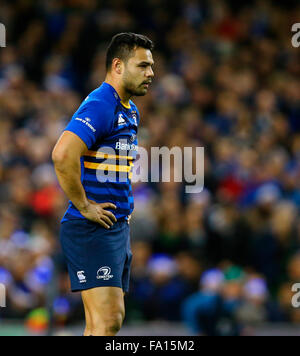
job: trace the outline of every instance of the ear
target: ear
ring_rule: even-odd
[[[118,58],[114,58],[112,62],[112,67],[115,72],[120,75],[122,72],[122,61]]]

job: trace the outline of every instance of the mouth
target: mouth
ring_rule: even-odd
[[[148,88],[151,82],[145,82],[147,83],[143,83],[142,86],[145,86],[143,87]]]

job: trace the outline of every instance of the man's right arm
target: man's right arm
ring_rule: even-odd
[[[61,187],[69,199],[80,212],[84,216],[90,220],[100,223],[104,227],[109,228],[116,220],[115,216],[110,212],[104,209],[110,208],[115,209],[115,205],[111,203],[106,203],[98,204],[88,199],[81,182],[81,167],[80,158],[88,149],[85,143],[75,134],[69,131],[64,131],[63,133],[57,142],[52,152],[52,157],[57,177]]]

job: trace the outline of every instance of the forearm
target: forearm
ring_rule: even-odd
[[[74,162],[66,159],[66,160],[54,162],[55,171],[60,185],[62,189],[78,210],[83,211],[85,210],[89,203],[87,199],[86,194],[82,185],[80,177],[81,177],[81,171],[80,160]]]

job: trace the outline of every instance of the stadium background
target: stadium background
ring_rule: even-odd
[[[183,183],[139,183],[134,185],[135,209],[131,224],[133,260],[130,294],[126,297],[127,315],[121,334],[156,335],[236,335],[300,333],[300,310],[291,306],[292,284],[300,280],[300,50],[291,46],[291,25],[300,21],[300,8],[296,1],[273,2],[265,0],[241,2],[227,0],[189,1],[68,0],[60,1],[0,0],[0,22],[6,25],[7,47],[0,49],[0,282],[7,287],[7,307],[0,309],[0,334],[81,333],[83,312],[79,295],[69,293],[69,283],[58,240],[59,222],[66,208],[67,200],[58,186],[51,161],[51,151],[58,137],[75,110],[86,95],[103,81],[105,72],[105,51],[111,37],[118,32],[131,31],[148,35],[155,43],[155,81],[146,97],[134,98],[142,117],[138,143],[148,149],[153,146],[205,147],[205,190],[200,194],[184,194]]]

